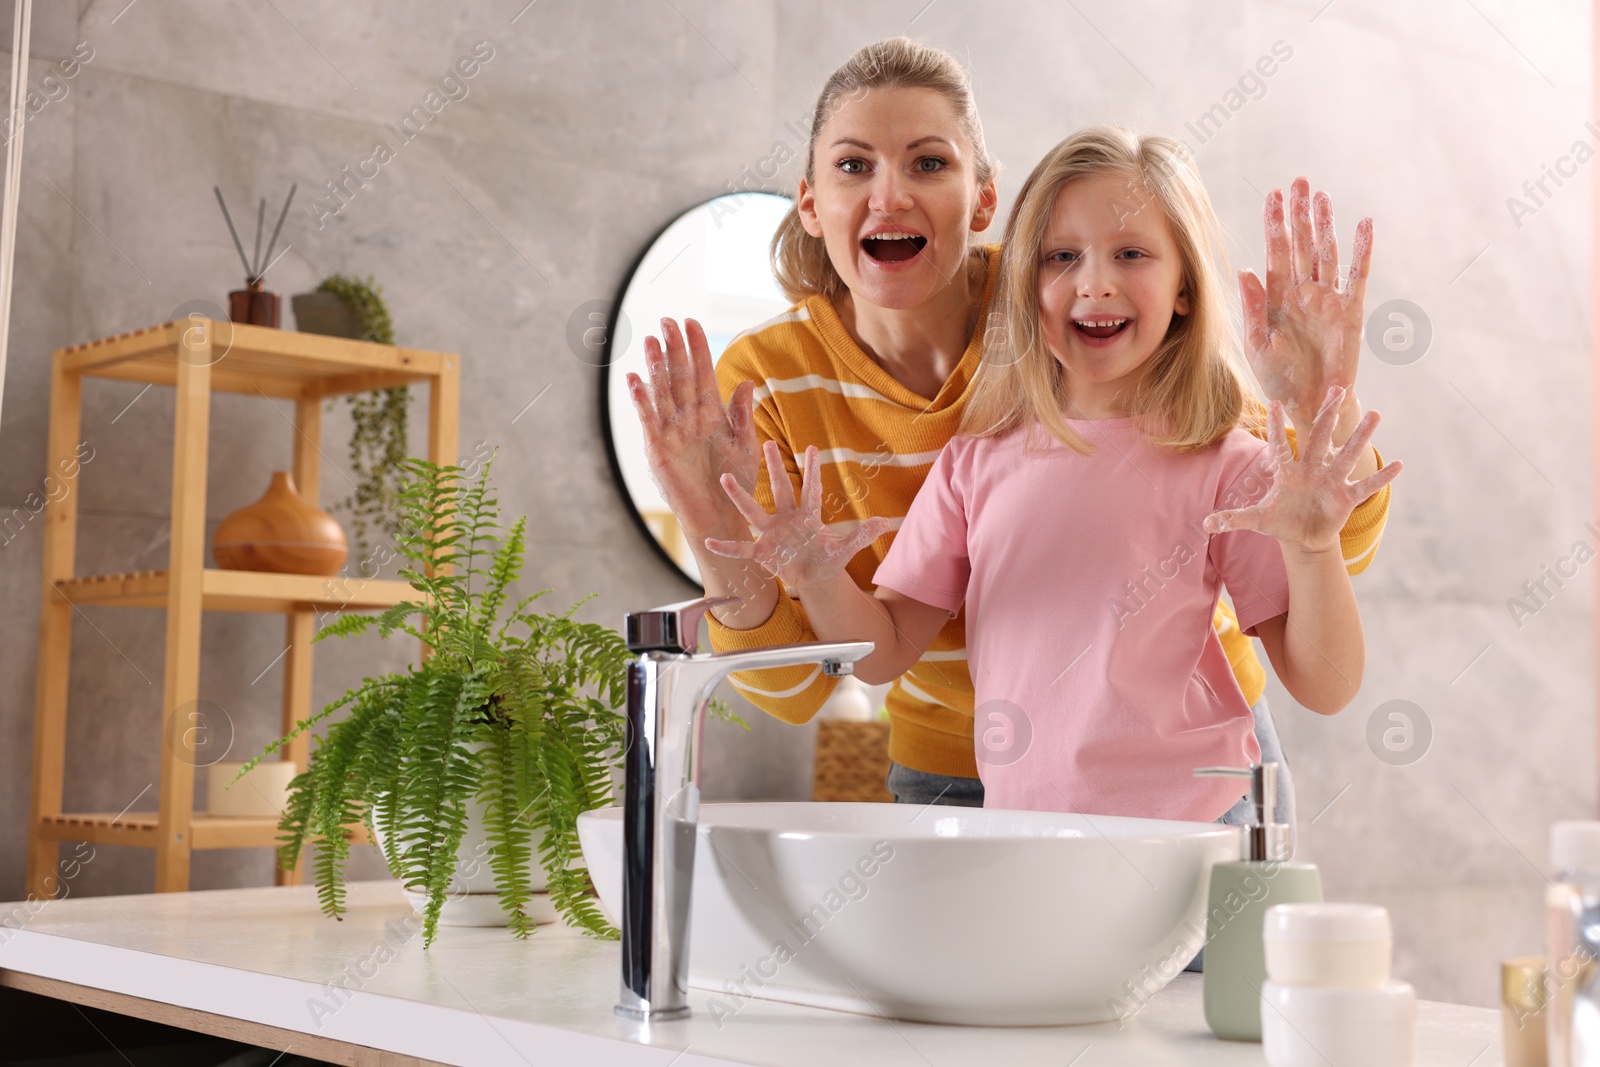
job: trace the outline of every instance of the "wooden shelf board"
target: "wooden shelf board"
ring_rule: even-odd
[[[263,393],[269,396],[322,396],[427,381],[456,366],[457,355],[252,325],[219,323],[215,341],[226,353],[211,357],[212,392]],[[84,375],[174,385],[184,330],[191,328],[189,323],[170,322],[59,350],[54,354],[64,370]]]
[[[213,367],[212,392],[243,393],[281,399],[295,399],[308,394],[307,383],[298,378],[260,373],[237,373],[224,362]],[[176,361],[161,364],[148,360],[131,360],[106,365],[92,374],[96,378],[151,383],[167,387],[175,387],[177,374]]]
[[[155,847],[160,836],[158,814],[154,812],[131,812],[120,814],[109,813],[73,813],[42,816],[39,821],[39,834],[46,839],[151,847]],[[191,848],[199,850],[231,848],[277,847],[279,834],[277,817],[213,816],[196,811],[190,822]],[[358,823],[347,827],[350,842],[360,844],[370,840],[365,827]]]
[[[113,813],[73,813],[41,816],[39,820],[40,835],[48,839],[89,841],[93,843],[128,844],[154,846],[158,829],[156,813],[129,813],[119,816]]]
[[[407,582],[392,580],[371,580],[208,568],[202,572],[202,610],[269,613],[299,610],[378,610],[420,596]],[[75,605],[100,605],[163,608],[167,605],[168,571],[157,570],[74,578],[55,583],[56,593]]]

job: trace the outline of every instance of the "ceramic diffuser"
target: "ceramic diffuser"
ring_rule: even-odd
[[[268,490],[259,500],[224,517],[213,535],[212,550],[215,561],[221,568],[335,576],[349,555],[345,532],[330,515],[306,503],[298,494],[290,471],[275,472]]]

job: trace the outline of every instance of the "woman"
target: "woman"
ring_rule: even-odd
[[[899,523],[939,451],[955,432],[984,356],[1000,250],[968,245],[993,219],[998,195],[967,78],[952,56],[901,38],[864,47],[827,81],[816,105],[806,170],[795,205],[773,241],[773,271],[795,307],[735,339],[714,369],[699,325],[662,322],[664,344],[646,339],[649,385],[629,374],[629,389],[642,422],[651,469],[696,555],[708,595],[737,598],[711,613],[711,641],[720,651],[816,640],[801,608],[760,565],[714,554],[704,541],[745,539],[749,528],[718,482],[728,472],[770,512],[772,493],[759,474],[761,441],[777,441],[792,485],[801,483],[795,456],[813,443],[822,450],[823,516],[831,530],[847,533],[874,515]],[[1361,340],[1361,301],[1316,296],[1308,282],[1337,269],[1331,202],[1318,193],[1313,227],[1310,190],[1302,178],[1292,187],[1288,220],[1280,193],[1268,199],[1268,284],[1242,276],[1248,324],[1246,352],[1270,397],[1282,400],[1296,425],[1309,425],[1329,385],[1347,387],[1334,440],[1347,441],[1362,412],[1353,387]],[[1001,708],[974,708],[962,613],[950,621],[886,698],[891,724],[889,788],[899,802],[982,805],[976,759],[1013,759],[1019,727]],[[790,723],[809,721],[836,683],[812,666],[735,675],[734,684],[753,704]],[[1250,643],[1225,606],[1216,613],[1219,637],[1255,719],[1263,757],[1287,768],[1263,694],[1265,675]],[[1340,538],[1351,574],[1370,563],[1388,509],[1388,487],[1355,509]],[[867,530],[845,544],[851,578],[866,589],[892,538],[863,543]],[[1293,785],[1284,773],[1277,818],[1293,825]],[[1362,223],[1354,263],[1364,272],[1370,223]],[[1350,476],[1359,481],[1382,464],[1371,450]],[[1061,670],[1071,670],[1076,649],[1061,649]]]

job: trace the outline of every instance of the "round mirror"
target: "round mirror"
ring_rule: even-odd
[[[643,339],[658,332],[661,318],[695,318],[703,326],[714,361],[738,334],[783,312],[791,305],[773,280],[768,256],[772,237],[792,202],[788,197],[765,193],[740,193],[715,198],[680,215],[646,249],[628,279],[605,332],[606,347],[602,368],[602,426],[615,476],[643,529],[668,561],[696,584],[700,583],[698,567],[679,526],[649,472],[642,432],[625,382],[629,371],[648,381]]]

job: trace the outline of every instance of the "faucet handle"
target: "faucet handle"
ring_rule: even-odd
[[[693,653],[697,647],[699,624],[704,614],[713,607],[738,602],[738,597],[724,596],[683,601],[639,612],[630,612],[625,615],[625,641],[630,652],[667,651],[678,653]]]

